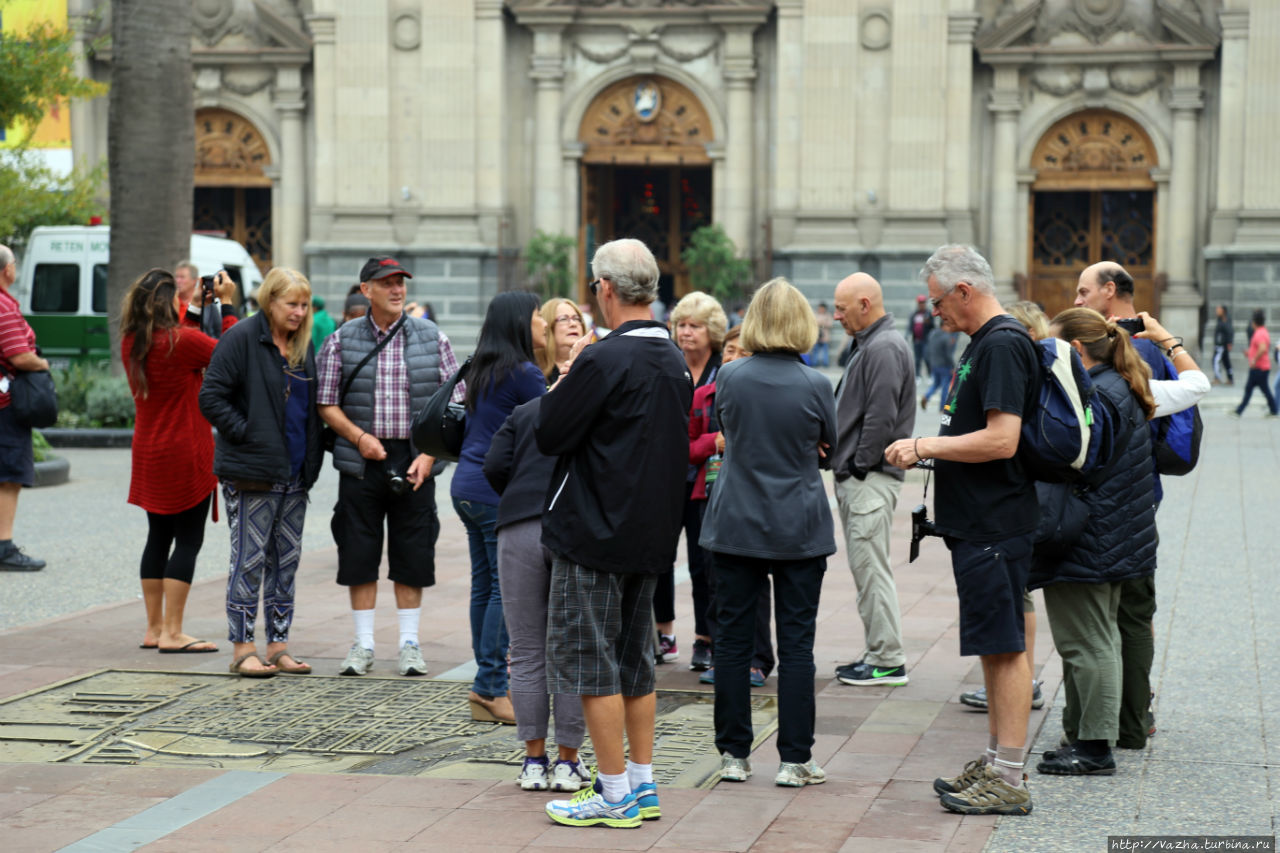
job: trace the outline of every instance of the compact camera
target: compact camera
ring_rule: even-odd
[[[919,555],[919,543],[926,536],[941,536],[936,526],[928,517],[927,507],[923,504],[916,506],[911,513],[912,527],[909,556],[909,562],[913,562]]]
[[[1126,330],[1132,336],[1140,332],[1144,331],[1145,325],[1141,317],[1134,317],[1136,318],[1120,319],[1115,321],[1116,325]]]
[[[402,496],[409,492],[413,484],[405,475],[397,473],[393,471],[387,471],[387,478],[388,486],[393,495]]]

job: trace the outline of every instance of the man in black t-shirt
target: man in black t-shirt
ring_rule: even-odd
[[[938,436],[901,439],[888,446],[887,461],[905,469],[925,459],[937,459],[936,524],[950,550],[960,606],[961,654],[981,657],[990,713],[988,750],[956,777],[935,779],[934,786],[946,808],[964,814],[1029,814],[1032,805],[1023,777],[1032,679],[1026,657],[1022,603],[1039,511],[1034,485],[1017,454],[1022,419],[1035,407],[1039,379],[1036,352],[1027,334],[997,327],[1009,320],[994,293],[992,272],[986,260],[972,247],[950,245],[938,249],[923,266],[932,308],[944,330],[966,332],[972,340],[959,361]]]

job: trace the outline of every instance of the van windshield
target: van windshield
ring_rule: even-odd
[[[80,264],[38,263],[34,271],[31,296],[31,310],[36,313],[76,313],[79,308],[79,290]]]

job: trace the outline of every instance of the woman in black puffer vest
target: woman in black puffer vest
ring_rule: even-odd
[[[1128,333],[1089,308],[1071,308],[1052,319],[1051,334],[1069,342],[1078,352],[1111,417],[1118,419],[1115,453],[1106,468],[1075,489],[1089,509],[1085,530],[1066,555],[1052,560],[1037,558],[1033,563],[1028,587],[1043,588],[1051,632],[1063,661],[1065,700],[1063,723],[1066,736],[1063,748],[1047,752],[1037,769],[1041,772],[1062,775],[1112,775],[1116,769],[1110,746],[1118,737],[1125,639],[1117,616],[1125,584],[1149,582],[1156,568],[1155,500],[1148,421],[1156,410],[1149,386],[1150,370],[1130,342]]]

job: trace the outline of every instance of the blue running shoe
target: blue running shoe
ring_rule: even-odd
[[[636,798],[633,793],[628,793],[621,802],[613,803],[604,798],[598,779],[593,779],[593,784],[581,790],[571,800],[551,800],[546,807],[546,811],[551,820],[562,825],[581,827],[599,825],[617,828],[638,828],[642,822]]]
[[[641,784],[632,790],[632,794],[636,799],[639,809],[639,813],[642,820],[658,820],[661,816],[660,806],[655,783],[649,782]]]

